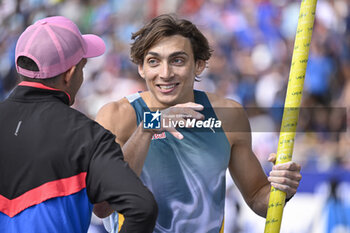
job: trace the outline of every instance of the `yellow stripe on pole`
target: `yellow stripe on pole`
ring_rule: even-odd
[[[313,28],[317,0],[302,0],[298,22],[292,59],[285,103],[277,152],[276,164],[285,163],[292,160],[295,133],[298,121],[299,113],[299,109],[301,101],[305,75],[308,59],[310,42],[311,40]],[[282,219],[283,210],[285,203],[286,194],[272,187],[270,193],[270,197],[269,201],[264,233],[279,233]]]

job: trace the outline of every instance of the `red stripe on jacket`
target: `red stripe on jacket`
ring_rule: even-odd
[[[28,191],[12,200],[8,199],[0,194],[0,211],[9,216],[9,217],[13,217],[25,209],[30,207],[41,203],[49,199],[57,197],[66,196],[76,193],[86,187],[86,171],[79,174],[71,177],[48,182]]]
[[[71,96],[65,91],[58,89],[50,87],[47,86],[41,83],[35,82],[23,81],[19,83],[18,86],[26,86],[38,88],[43,89],[58,91],[64,92],[68,97],[70,102],[71,102]]]

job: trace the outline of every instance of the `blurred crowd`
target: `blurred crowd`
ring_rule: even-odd
[[[107,53],[99,58],[91,59],[84,70],[85,80],[74,107],[92,118],[105,103],[117,100],[129,94],[147,89],[144,83],[138,74],[136,66],[130,61],[129,52],[131,34],[156,15],[172,12],[195,23],[206,35],[214,52],[206,70],[195,88],[207,91],[236,100],[246,108],[255,110],[248,112],[253,133],[253,148],[263,165],[268,166],[266,160],[269,153],[276,151],[282,112],[271,114],[270,110],[283,107],[287,85],[300,6],[300,1],[290,0],[150,0],[69,0],[0,0],[0,100],[5,98],[17,83],[14,61],[15,44],[20,33],[30,24],[38,19],[53,15],[63,15],[75,21],[83,33],[93,33],[101,35],[107,46]],[[312,115],[305,113],[300,115],[298,132],[296,136],[293,159],[300,163],[305,171],[321,171],[339,168],[350,169],[350,136],[347,124],[350,119],[347,115],[350,102],[350,0],[318,0],[314,29],[312,38],[303,94],[302,107],[319,108]],[[263,131],[257,128],[262,125],[266,126]]]

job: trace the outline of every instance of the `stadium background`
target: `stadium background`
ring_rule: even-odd
[[[267,173],[272,166],[266,161],[269,153],[276,151],[280,118],[279,114],[270,114],[272,109],[283,107],[300,5],[300,1],[288,0],[151,0],[73,0],[69,1],[49,0],[0,0],[0,100],[5,99],[17,82],[14,64],[14,48],[18,37],[25,27],[40,18],[53,15],[63,15],[76,22],[83,33],[95,33],[101,35],[107,44],[107,51],[104,56],[91,60],[84,70],[85,81],[73,107],[93,118],[99,109],[106,103],[146,88],[129,58],[130,35],[142,25],[154,16],[163,13],[176,12],[179,16],[192,20],[207,35],[214,52],[206,70],[196,88],[216,93],[239,102],[248,109],[249,116],[253,133],[253,149]],[[337,233],[350,232],[350,139],[348,128],[349,117],[332,109],[343,109],[346,114],[350,103],[350,0],[318,0],[315,23],[311,45],[302,103],[303,107],[319,107],[317,113],[301,115],[294,150],[293,160],[301,164],[303,177],[297,194],[287,205],[284,212],[281,233],[319,233],[328,232]],[[227,191],[226,228],[225,232],[244,233],[263,232],[265,220],[257,216],[245,205],[237,190],[228,178]],[[104,232],[100,220],[94,217],[89,233]]]

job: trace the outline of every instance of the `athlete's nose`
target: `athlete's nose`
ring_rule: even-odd
[[[164,63],[161,68],[160,75],[161,78],[164,79],[168,79],[172,77],[173,77],[173,72],[171,67],[168,63]]]

